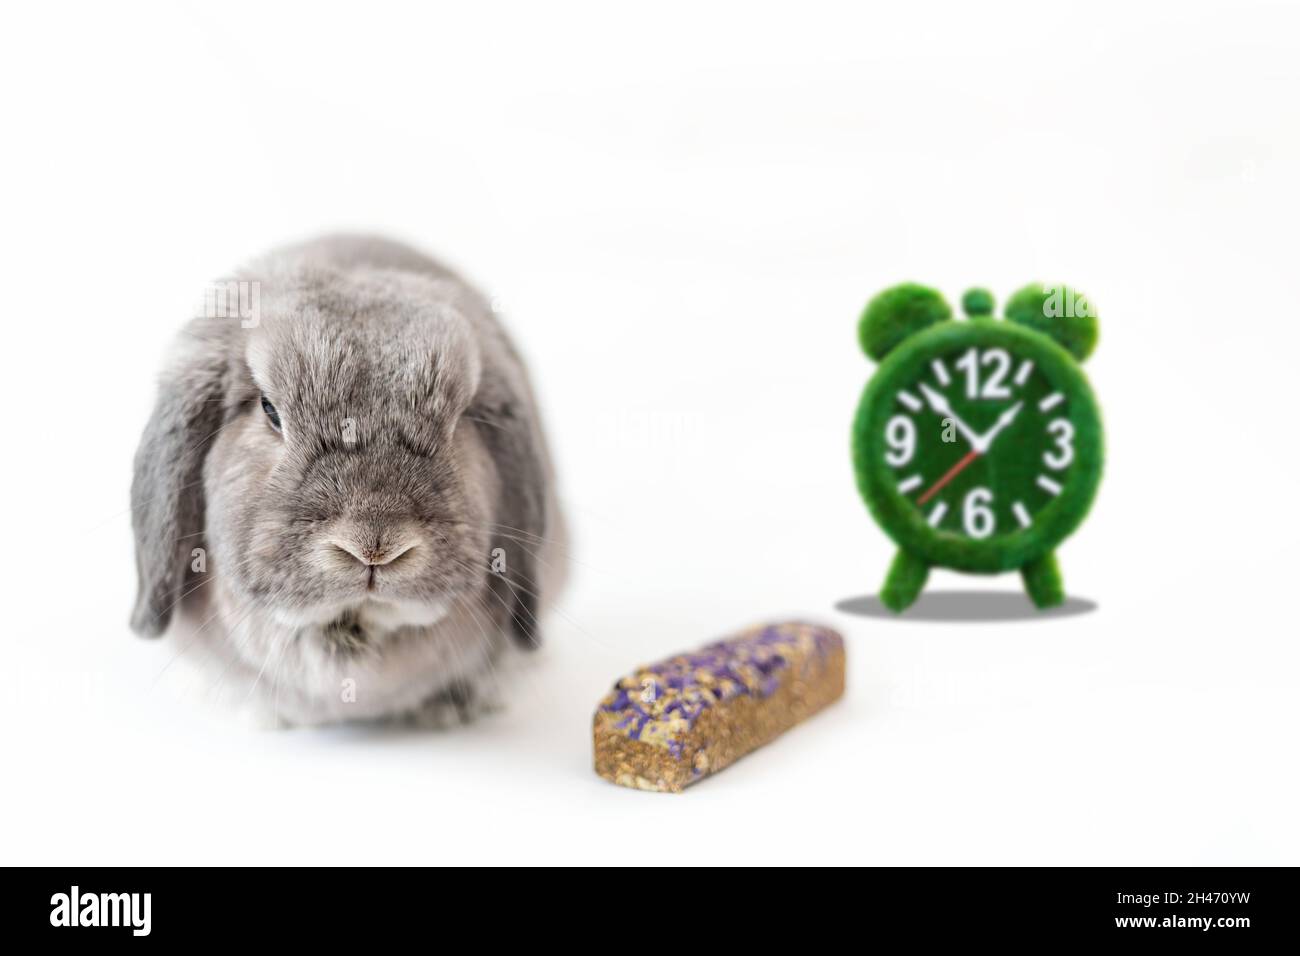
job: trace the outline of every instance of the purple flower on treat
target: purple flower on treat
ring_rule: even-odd
[[[613,727],[630,738],[665,747],[673,759],[683,759],[682,726],[691,729],[707,709],[747,695],[765,699],[779,692],[793,659],[805,659],[810,651],[822,657],[838,644],[839,637],[818,626],[793,623],[766,627],[645,667],[621,680],[600,705],[598,711],[612,715]]]

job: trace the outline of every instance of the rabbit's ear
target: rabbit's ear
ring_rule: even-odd
[[[538,623],[539,555],[547,536],[548,473],[540,446],[540,436],[523,394],[487,388],[495,400],[475,402],[470,413],[483,426],[479,432],[493,460],[501,484],[492,534],[491,585],[505,611],[510,629],[519,643],[531,649],[541,643]]]
[[[130,623],[134,630],[145,637],[163,634],[181,597],[192,550],[202,546],[204,525],[203,460],[222,424],[226,363],[218,342],[189,329],[183,334],[176,357],[163,376],[153,412],[146,426],[135,457],[131,499],[139,593]]]

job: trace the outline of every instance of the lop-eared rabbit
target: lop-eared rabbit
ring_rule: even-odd
[[[335,236],[277,250],[234,275],[225,308],[210,308],[183,328],[162,373],[157,401],[136,453],[132,505],[139,589],[131,626],[145,636],[172,630],[180,654],[200,656],[224,684],[242,687],[280,722],[294,724],[397,717],[437,723],[466,718],[494,700],[502,656],[539,643],[539,617],[561,582],[562,536],[550,460],[525,366],[484,297],[449,270],[407,246],[371,237]]]

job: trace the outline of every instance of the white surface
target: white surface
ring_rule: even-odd
[[[243,4],[4,9],[3,197],[5,467],[2,839],[3,862],[54,863],[851,861],[879,863],[1299,863],[1296,758],[1297,315],[1295,308],[1300,20],[1286,3],[1087,4],[791,6],[785,15],[691,4],[631,14],[602,3],[570,8],[452,4],[441,9]],[[131,454],[150,405],[158,356],[207,280],[274,243],[336,228],[366,228],[402,236],[457,263],[500,298],[542,389],[578,541],[575,582],[512,711],[448,735],[351,730],[258,732],[205,706],[198,677],[124,626],[135,586],[126,506]],[[1029,279],[1064,280],[1090,293],[1102,314],[1102,345],[1087,367],[1107,415],[1109,464],[1093,516],[1060,553],[1070,594],[1098,602],[1093,614],[981,624],[843,615],[833,605],[877,588],[892,551],[859,502],[848,466],[848,422],[871,368],[855,346],[855,317],[869,294],[907,277],[959,293],[982,283],[1002,297]],[[678,798],[614,789],[590,772],[589,712],[608,683],[627,667],[755,620],[809,614],[843,628],[851,647],[847,699],[769,748]],[[1017,589],[1018,581],[937,575],[930,588]]]

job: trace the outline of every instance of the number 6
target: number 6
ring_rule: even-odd
[[[966,496],[963,503],[963,525],[967,534],[972,538],[983,539],[993,534],[997,517],[989,506],[994,498],[990,489],[979,487],[971,490]]]

